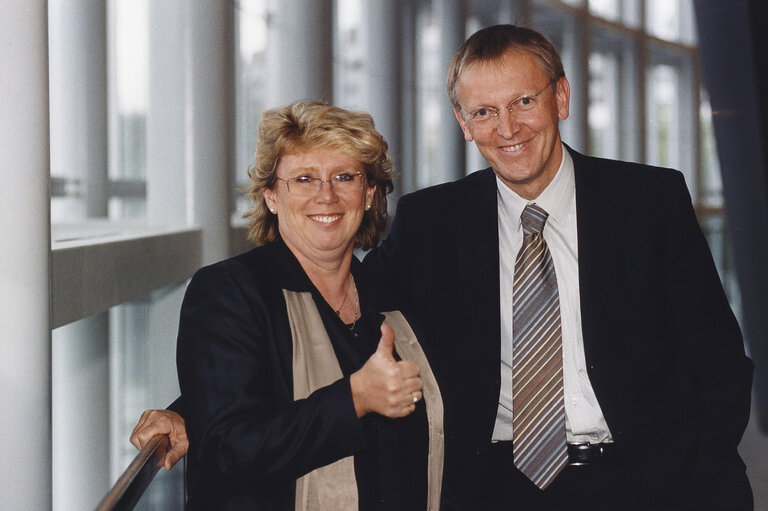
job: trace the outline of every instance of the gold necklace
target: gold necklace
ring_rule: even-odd
[[[346,301],[351,286],[354,280],[351,275],[351,273],[350,272],[348,279],[347,285],[343,299],[338,309],[335,309],[336,314],[340,317],[341,313],[341,311]]]
[[[354,282],[354,278],[352,278],[353,291],[355,299],[355,307],[354,312],[355,310],[353,321],[349,327],[350,331],[354,333],[355,336],[359,335],[353,331],[357,321],[361,317],[361,313],[359,303],[359,299],[355,283]]]
[[[353,322],[349,326],[350,331],[354,332],[354,330],[357,320],[361,317],[361,313],[359,305],[359,299],[354,278],[350,273],[346,292],[342,301],[338,309],[334,311],[341,320],[341,311],[346,301],[347,297],[349,293],[350,287],[353,288],[353,293],[355,298],[355,302]]]

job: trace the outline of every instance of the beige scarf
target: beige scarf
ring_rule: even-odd
[[[293,343],[293,375],[294,399],[303,399],[319,388],[329,385],[343,377],[331,343],[310,293],[302,293],[284,290]],[[443,406],[440,392],[430,366],[411,328],[399,311],[385,312],[385,322],[394,330],[396,351],[403,360],[411,360],[418,364],[424,385],[423,393],[426,406],[429,430],[427,511],[439,511],[444,452],[443,423]],[[353,458],[349,456],[308,473],[297,480],[295,507],[296,511],[358,510],[358,497]]]

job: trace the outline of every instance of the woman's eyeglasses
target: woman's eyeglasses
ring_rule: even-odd
[[[285,182],[289,192],[296,195],[305,196],[313,195],[322,191],[322,185],[327,182],[336,193],[347,193],[361,190],[363,187],[363,173],[351,173],[343,172],[334,175],[327,179],[305,175],[285,179],[281,178],[276,178],[277,180]]]

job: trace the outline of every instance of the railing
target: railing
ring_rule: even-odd
[[[98,506],[95,511],[131,511],[144,493],[157,472],[163,465],[165,454],[170,447],[168,435],[156,435],[140,451]]]

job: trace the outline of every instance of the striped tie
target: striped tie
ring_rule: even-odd
[[[521,216],[524,233],[523,243],[515,261],[513,291],[513,454],[515,466],[541,489],[545,489],[568,463],[565,425],[562,361],[562,338],[557,281],[550,253],[541,232],[549,215],[538,206],[532,203],[526,207]]]

